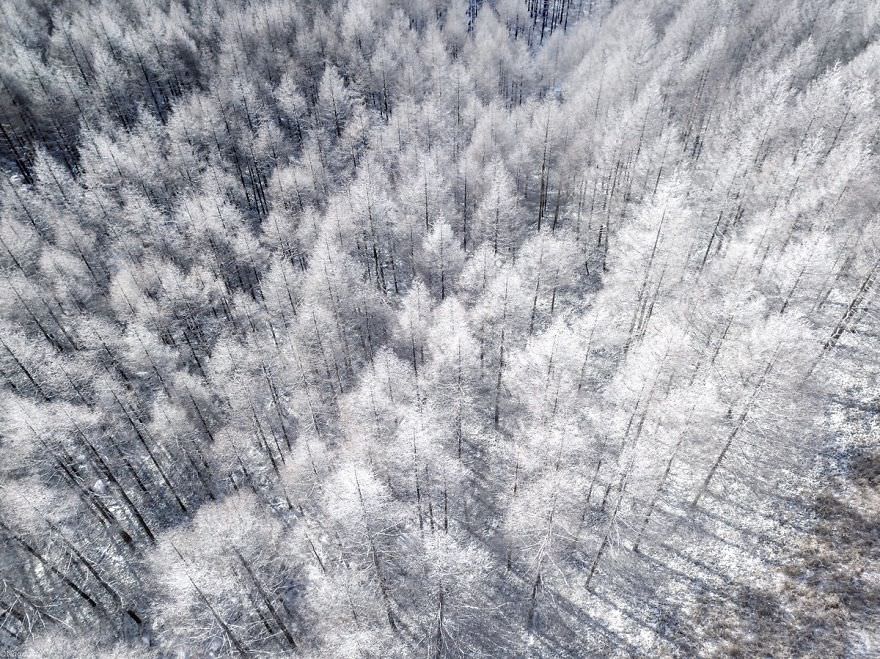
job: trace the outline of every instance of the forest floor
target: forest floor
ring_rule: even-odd
[[[851,401],[838,401],[838,412],[827,421],[847,429],[805,468],[785,469],[777,482],[720,480],[714,494],[708,494],[686,520],[680,512],[659,506],[654,515],[668,518],[669,538],[642,545],[639,552],[613,552],[586,594],[582,583],[547,584],[529,649],[516,656],[671,656],[880,657],[880,521],[880,415],[852,406]],[[525,585],[519,582],[514,591],[527,592]]]
[[[861,425],[864,432],[847,433],[817,456],[811,469],[785,472],[786,477],[757,495],[752,489],[727,487],[723,497],[707,497],[700,505],[700,516],[681,533],[693,533],[693,542],[682,539],[643,549],[641,568],[617,572],[632,575],[623,583],[607,584],[590,613],[632,644],[635,654],[701,656],[741,656],[880,657],[880,435],[877,415],[841,406],[840,412],[849,428]],[[617,654],[630,653],[624,644]]]

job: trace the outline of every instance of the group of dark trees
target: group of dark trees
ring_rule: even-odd
[[[734,526],[765,549],[799,519],[789,494],[827,444],[870,433],[877,404],[880,170],[880,8],[873,2],[690,0],[681,3],[598,0],[228,0],[6,0],[0,6],[0,537],[0,645],[41,656],[274,655],[345,656],[549,656],[603,654],[615,648],[657,655],[703,646],[690,615],[704,617],[702,569],[730,587],[766,578],[753,548],[729,539]]]

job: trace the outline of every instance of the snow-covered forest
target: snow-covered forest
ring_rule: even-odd
[[[0,655],[36,657],[305,656],[309,657],[868,656],[880,652],[880,243],[880,3],[860,0],[336,0],[3,0],[0,20]]]

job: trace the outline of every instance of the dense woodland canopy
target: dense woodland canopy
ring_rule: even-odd
[[[483,0],[79,0],[4,0],[0,5],[0,388],[0,647],[32,656],[199,656],[426,657],[747,654],[854,656],[880,651],[878,452],[880,211],[880,4],[858,0]]]

